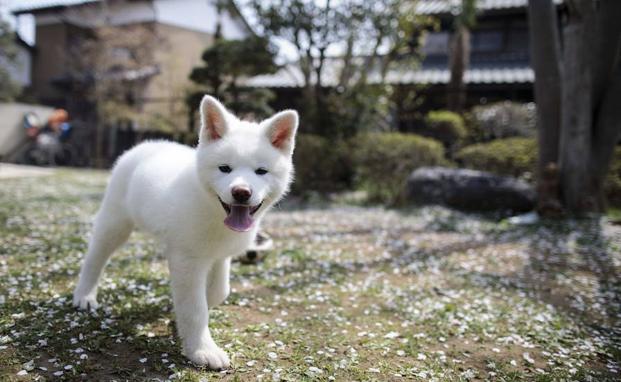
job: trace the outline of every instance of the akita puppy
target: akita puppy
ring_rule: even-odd
[[[258,124],[240,120],[227,111],[219,101],[206,95],[200,104],[201,126],[198,146],[194,148],[165,141],[143,143],[123,154],[114,167],[101,207],[96,216],[92,235],[74,294],[73,304],[82,309],[97,309],[97,285],[105,265],[112,253],[127,240],[132,230],[139,229],[152,233],[162,242],[168,262],[177,328],[183,342],[184,353],[194,363],[216,369],[230,366],[229,356],[213,341],[209,327],[208,308],[220,304],[229,294],[229,277],[231,257],[243,253],[253,242],[261,220],[269,208],[287,192],[293,175],[292,157],[295,136],[298,125],[298,114],[292,110],[283,111]]]

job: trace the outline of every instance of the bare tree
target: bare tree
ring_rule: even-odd
[[[562,28],[562,41],[557,29],[557,11],[552,0],[529,0],[529,11],[531,34],[532,61],[536,76],[535,93],[538,109],[539,149],[538,173],[544,201],[557,198],[569,213],[577,215],[605,211],[603,183],[611,161],[615,145],[621,136],[621,22],[621,0],[565,0],[565,11],[566,15]],[[558,183],[557,189],[544,186]],[[549,178],[558,176],[558,181]],[[557,167],[559,171],[549,171]]]
[[[302,75],[303,110],[314,127],[314,133],[331,133],[330,124],[325,121],[328,116],[326,101],[326,76],[332,75],[339,91],[331,93],[332,99],[346,97],[352,94],[360,94],[367,85],[371,75],[376,76],[380,85],[392,67],[405,58],[413,58],[412,51],[413,33],[422,23],[414,12],[416,1],[392,0],[370,1],[363,0],[327,1],[321,2],[310,0],[253,0],[251,3],[260,21],[259,24],[267,37],[276,37],[288,41],[296,51],[298,58],[296,63]]]

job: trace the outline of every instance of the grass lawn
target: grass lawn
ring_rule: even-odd
[[[233,292],[224,305],[211,310],[211,325],[216,341],[232,356],[232,369],[216,373],[193,366],[181,354],[176,334],[165,259],[153,239],[137,232],[111,260],[100,289],[100,310],[94,314],[76,311],[69,303],[89,234],[91,218],[101,198],[107,174],[102,172],[64,171],[48,177],[0,180],[0,380],[101,380],[354,381],[457,381],[478,380],[505,381],[620,380],[621,373],[621,227],[603,219],[568,223],[550,222],[534,226],[514,226],[488,217],[469,215],[437,207],[403,211],[346,206],[271,211],[263,226],[275,239],[276,250],[260,265],[233,265]]]

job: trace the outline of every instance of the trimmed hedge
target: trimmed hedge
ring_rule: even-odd
[[[480,170],[487,171],[501,175],[510,175],[516,177],[522,177],[527,174],[532,173],[535,168],[537,159],[537,144],[535,139],[529,138],[509,138],[495,140],[488,143],[483,143],[467,146],[458,151],[454,158],[465,167]]]
[[[444,148],[441,143],[433,139],[413,134],[395,133],[369,133],[356,136],[352,142],[355,152],[354,154],[357,184],[368,192],[369,201],[393,204],[398,202],[405,187],[405,183],[410,173],[418,167],[440,165],[447,164],[444,155]]]
[[[496,139],[504,139],[514,137],[534,137],[536,132],[536,111],[534,103],[518,103],[510,101],[503,101],[495,103],[473,107],[466,118],[467,124],[468,136],[467,140],[472,143],[487,142]]]
[[[296,138],[296,145],[293,157],[293,161],[295,168],[295,181],[292,185],[292,192],[299,195],[314,191],[322,193],[342,191],[351,187],[353,175],[352,159],[346,142],[339,140],[330,140],[322,136],[307,134],[299,134]]]
[[[435,139],[443,143],[447,147],[453,146],[465,138],[467,134],[463,118],[458,114],[453,112],[440,110],[440,111],[430,111],[425,118],[425,129],[422,133],[422,135]]]
[[[536,168],[537,154],[537,144],[535,139],[529,138],[507,138],[480,144],[470,145],[460,150],[456,155],[457,161],[466,167],[478,170],[487,171],[502,175],[509,175],[517,177],[523,177],[534,172]],[[610,206],[621,207],[621,146],[617,146],[615,151],[604,186],[604,191]]]

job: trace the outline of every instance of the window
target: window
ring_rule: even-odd
[[[501,51],[503,48],[503,35],[502,31],[494,30],[490,30],[488,31],[475,31],[472,35],[471,44],[473,52],[492,52]]]
[[[528,52],[529,48],[529,35],[527,29],[511,29],[508,35],[507,50],[513,52]]]

